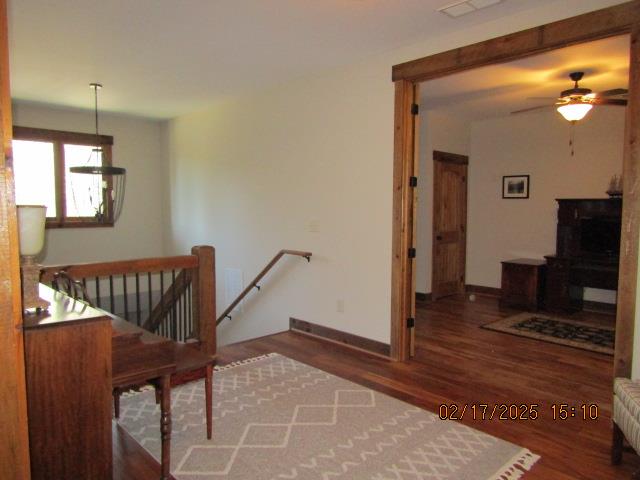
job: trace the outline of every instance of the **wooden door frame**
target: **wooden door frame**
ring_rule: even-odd
[[[435,228],[436,218],[436,195],[440,190],[439,185],[436,181],[435,174],[435,166],[436,162],[460,165],[466,166],[465,177],[463,180],[465,184],[464,223],[464,252],[462,256],[463,274],[462,288],[464,289],[466,278],[466,250],[467,228],[468,181],[468,156],[435,150],[433,152],[433,169],[432,169],[434,181],[432,203],[433,208],[432,221],[432,245],[431,270],[432,300],[436,300],[443,297],[437,297],[434,291],[434,275],[435,269],[434,269],[436,254],[436,232]]]
[[[19,253],[14,185],[11,158],[12,122],[9,77],[9,57],[7,23],[7,0],[0,0],[0,262],[2,266],[0,277],[2,284],[0,291],[0,363],[2,370],[0,377],[0,401],[3,430],[0,436],[0,478],[14,480],[30,478],[30,466],[28,432],[22,320],[21,288],[19,264]]]
[[[569,46],[623,34],[630,34],[629,96],[626,117],[623,168],[624,192],[615,346],[614,371],[616,376],[629,377],[631,373],[636,300],[640,214],[640,189],[636,187],[640,181],[640,80],[640,0],[625,3],[562,20],[396,65],[392,69],[392,79],[395,85],[392,256],[391,299],[391,358],[401,361],[409,359],[409,332],[407,321],[411,308],[413,265],[414,261],[408,258],[407,249],[413,245],[415,197],[409,180],[416,170],[417,157],[412,150],[417,137],[411,105],[418,103],[417,87],[419,83],[481,66],[506,62]]]

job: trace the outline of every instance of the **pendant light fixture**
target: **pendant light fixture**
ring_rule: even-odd
[[[116,221],[119,217],[122,210],[125,192],[126,176],[126,168],[104,165],[102,161],[103,155],[99,133],[98,104],[98,90],[103,86],[98,83],[92,83],[88,86],[94,89],[95,126],[96,144],[91,153],[86,165],[73,167],[69,169],[71,173],[87,175],[93,175],[94,181],[90,182],[89,193],[89,199],[95,210],[95,217],[100,222]]]

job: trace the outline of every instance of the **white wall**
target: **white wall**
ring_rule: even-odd
[[[219,289],[225,267],[241,267],[246,279],[258,272],[271,255],[283,247],[309,249],[315,253],[310,266],[297,258],[282,266],[288,271],[269,281],[238,319],[220,329],[221,344],[286,329],[288,317],[293,316],[380,341],[389,342],[393,131],[393,85],[390,79],[392,65],[620,2],[604,0],[561,0],[553,8],[532,6],[532,10],[439,37],[319,76],[296,81],[243,98],[232,99],[206,111],[180,117],[170,124],[170,221],[167,225],[168,250],[183,250],[194,243],[212,243],[217,247]],[[344,313],[336,312],[336,300],[344,299]],[[318,233],[309,232],[308,224],[316,224]]]
[[[444,111],[426,111],[420,117],[420,129],[418,197],[416,235],[417,254],[416,259],[416,292],[431,293],[432,280],[433,182],[433,175],[434,169],[433,154],[434,150],[464,155],[469,155],[470,129],[470,122],[461,116],[449,114]]]
[[[123,212],[113,228],[88,228],[48,229],[42,264],[102,261],[163,255],[163,224],[165,213],[162,208],[165,167],[164,153],[161,148],[161,122],[135,117],[100,113],[100,132],[114,137],[113,154],[113,164],[127,169],[126,190]],[[90,133],[94,132],[94,111],[68,109],[18,102],[13,103],[14,125]]]
[[[200,242],[214,244],[217,251],[218,295],[219,311],[224,307],[224,268],[241,268],[247,283],[282,247],[314,252],[311,264],[300,258],[289,258],[264,281],[262,291],[251,294],[241,317],[219,328],[222,344],[287,329],[290,316],[388,342],[389,328],[389,311],[391,188],[392,165],[385,154],[381,155],[379,143],[361,141],[368,137],[382,139],[389,136],[392,104],[371,101],[368,92],[355,95],[344,78],[326,78],[304,88],[274,90],[268,94],[228,102],[211,111],[184,116],[172,122],[170,133],[171,230],[168,244],[179,250]],[[383,77],[374,82],[382,92],[389,79]],[[370,122],[359,116],[361,112],[385,121]],[[336,312],[339,299],[344,302],[344,313]]]
[[[500,288],[501,261],[520,257],[539,258],[556,252],[557,198],[605,198],[610,177],[622,172],[622,161],[625,109],[617,107],[597,107],[575,126],[575,156],[570,155],[570,124],[552,110],[472,122],[470,151],[467,259],[467,284]],[[502,200],[502,175],[530,174],[530,199]],[[616,303],[614,292],[590,291],[584,294],[587,299]]]

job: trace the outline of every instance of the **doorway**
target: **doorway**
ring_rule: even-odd
[[[543,52],[631,32],[631,59],[640,58],[640,46],[637,41],[640,30],[640,13],[635,2],[629,2],[553,23],[394,66],[392,76],[395,86],[395,112],[392,285],[391,338],[391,354],[394,359],[407,360],[409,355],[409,329],[414,325],[406,319],[413,293],[411,289],[414,265],[403,253],[403,248],[414,242],[414,199],[411,193],[415,183],[411,181],[416,171],[414,106],[418,100],[418,83],[484,65],[496,64],[527,57]],[[633,60],[630,66],[630,79],[624,150],[623,176],[626,190],[622,219],[623,229],[620,263],[616,337],[615,372],[617,376],[630,376],[632,358],[638,259],[638,245],[640,218],[640,193],[632,188],[640,173],[635,165],[639,163],[640,151],[634,145],[633,133],[640,127],[640,99],[636,89],[640,87],[640,62]]]
[[[433,239],[431,299],[435,300],[447,296],[464,293],[465,289],[467,212],[467,182],[469,157],[447,152],[433,151],[433,180],[434,184],[433,205]]]

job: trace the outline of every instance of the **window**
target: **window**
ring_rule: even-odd
[[[70,168],[78,166],[88,166],[111,165],[111,150],[114,137],[108,136],[13,126],[13,164],[14,170],[16,203],[45,205],[47,209],[47,228],[79,227],[88,226],[113,226],[112,186],[110,177],[104,179],[99,175],[78,174],[70,172]]]

